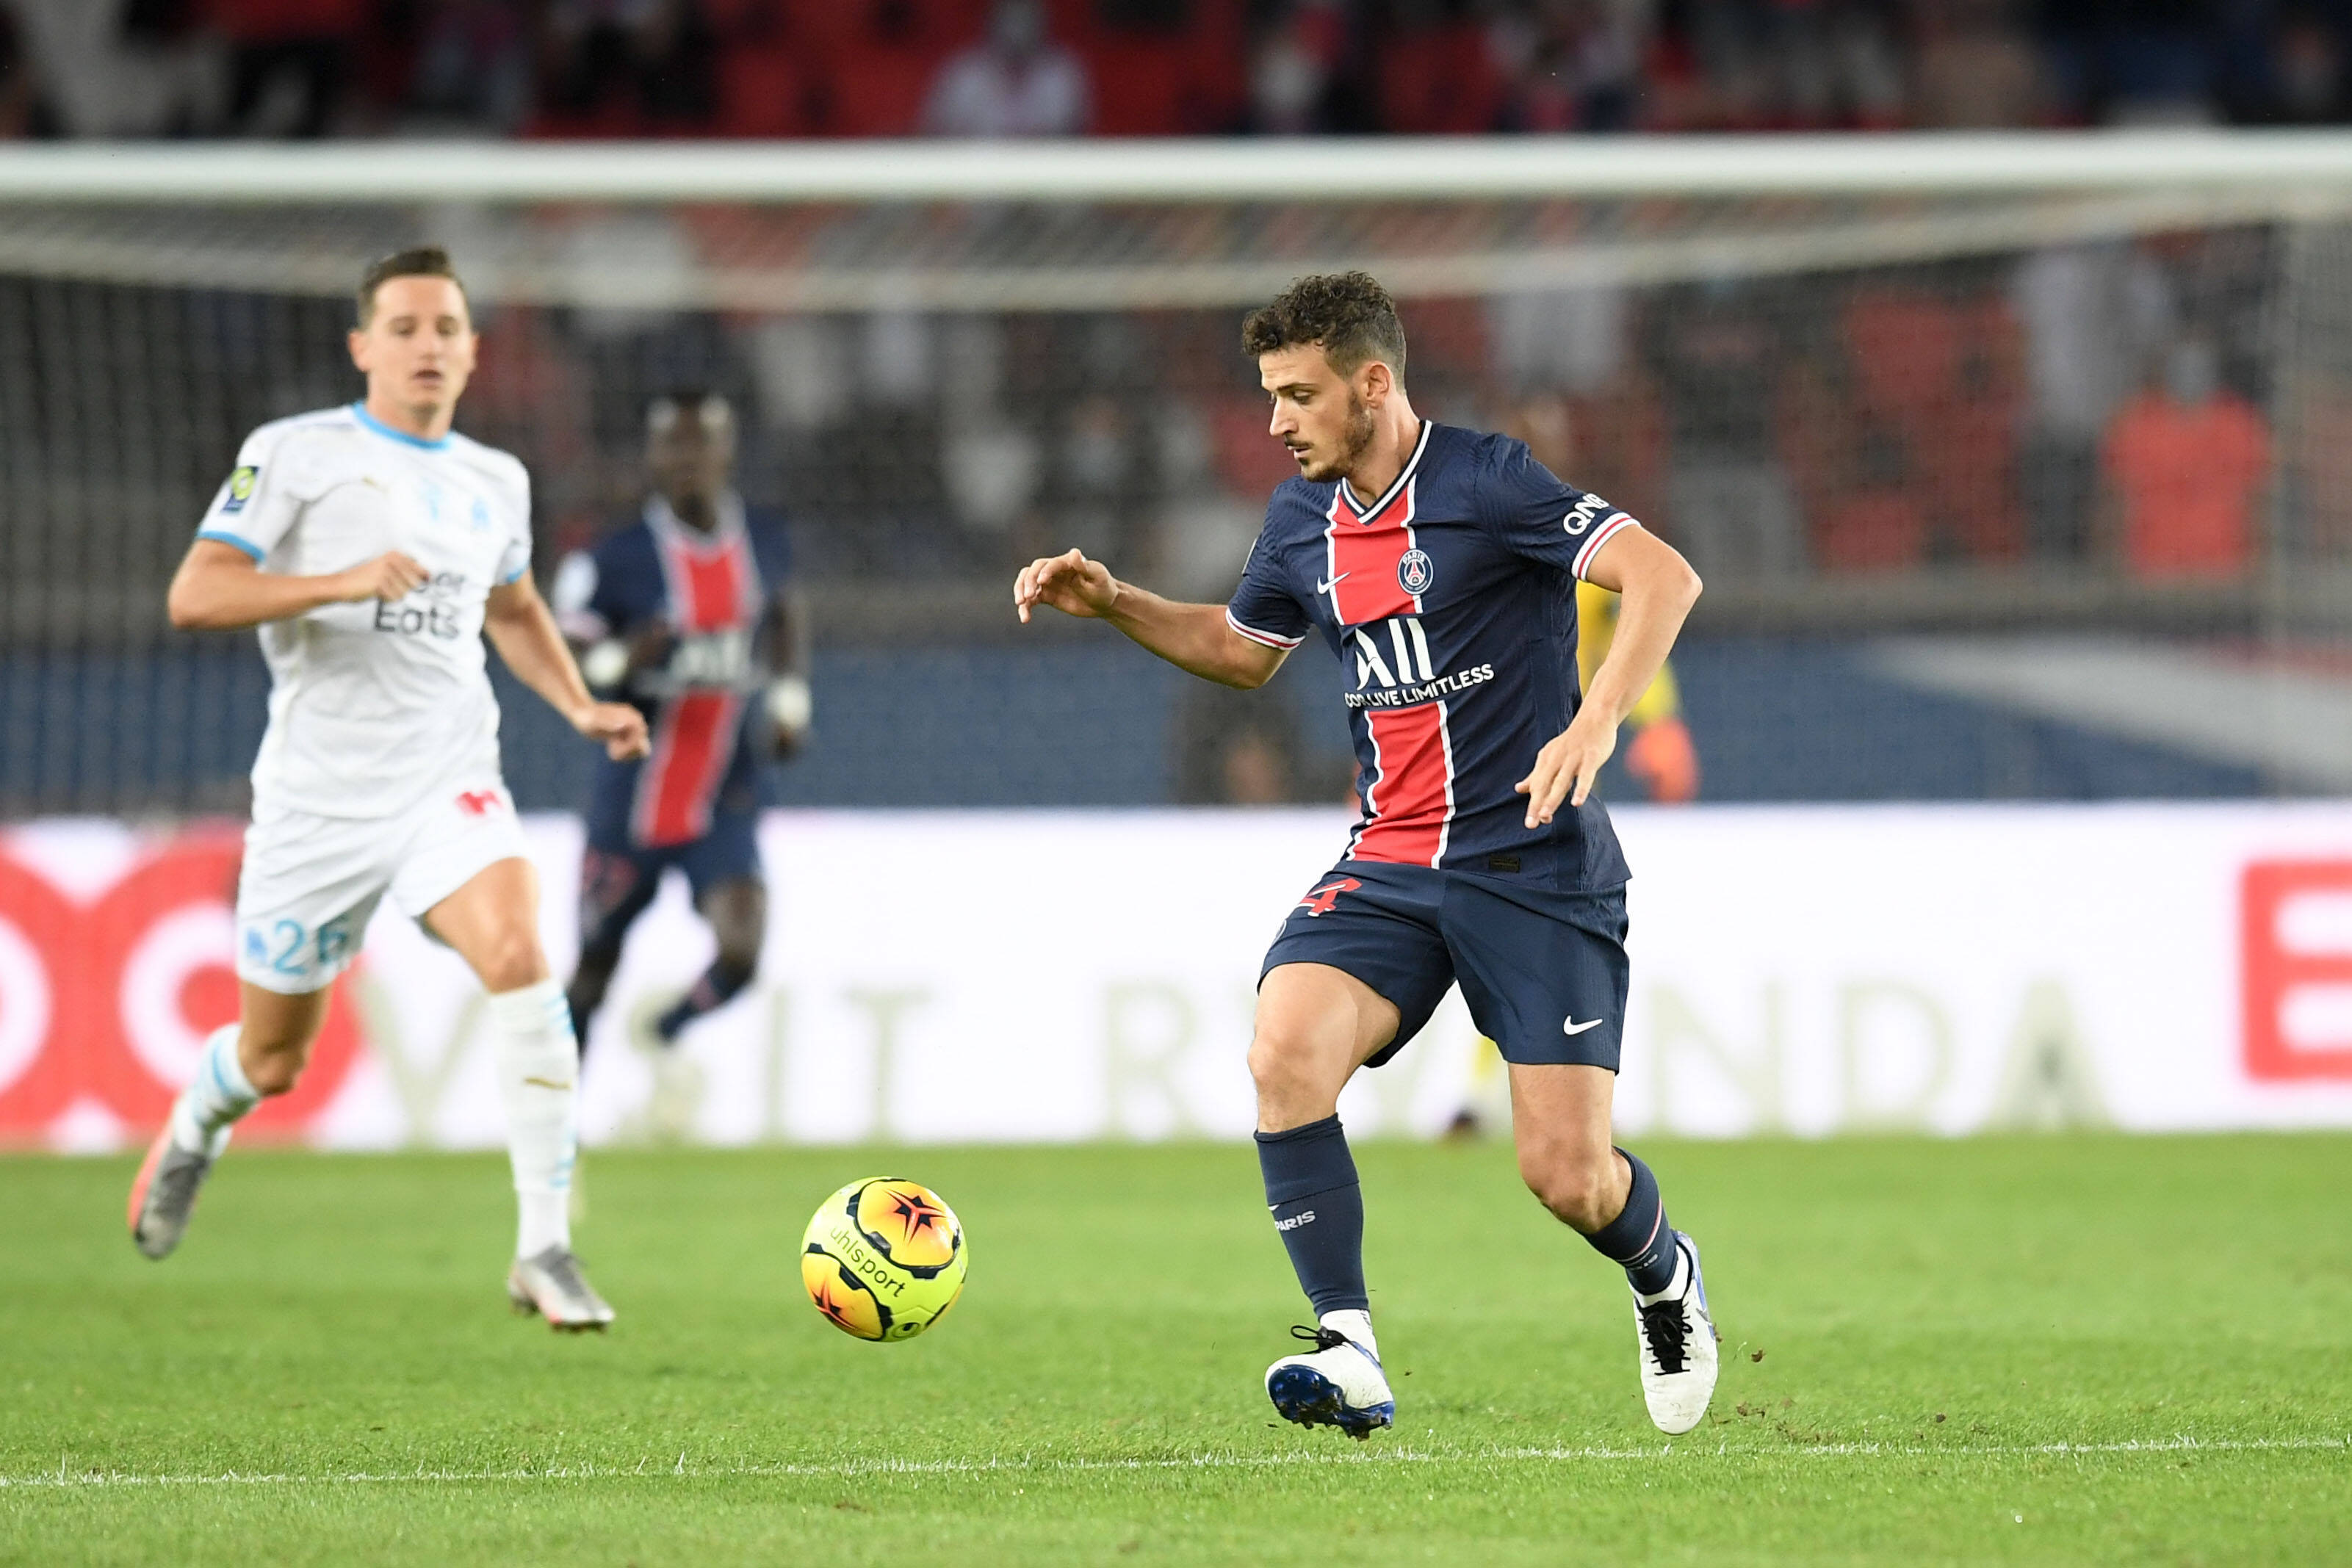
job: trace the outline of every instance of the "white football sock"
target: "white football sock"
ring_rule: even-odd
[[[216,1029],[205,1041],[194,1078],[173,1103],[170,1121],[173,1142],[184,1149],[217,1156],[225,1150],[234,1124],[256,1106],[261,1097],[246,1076],[238,1058],[239,1024],[230,1023]]]
[[[530,1258],[551,1246],[570,1248],[568,1195],[576,1152],[579,1054],[563,991],[552,978],[520,989],[490,995],[488,998],[496,1043],[498,1077],[507,1118],[510,1160],[519,1208],[517,1256]]]
[[[1379,1353],[1368,1311],[1339,1310],[1320,1314],[1318,1322],[1322,1327],[1339,1333],[1369,1353],[1378,1361]]]

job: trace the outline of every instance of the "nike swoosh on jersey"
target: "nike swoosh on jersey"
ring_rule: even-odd
[[[1599,1018],[1580,1023],[1575,1021],[1571,1017],[1564,1020],[1563,1030],[1564,1034],[1570,1036],[1578,1035],[1600,1025],[1605,1019]]]
[[[1318,594],[1329,591],[1337,583],[1350,576],[1352,572],[1342,572],[1328,580],[1318,581],[1317,591]]]

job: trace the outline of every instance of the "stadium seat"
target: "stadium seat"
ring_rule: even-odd
[[[1502,86],[1491,57],[1484,28],[1467,23],[1404,31],[1391,37],[1381,49],[1378,65],[1380,117],[1382,130],[1409,134],[1470,134],[1493,130],[1500,111]]]
[[[818,128],[815,95],[804,71],[804,48],[786,38],[772,42],[734,44],[720,54],[719,132],[729,137],[770,138],[806,136]]]

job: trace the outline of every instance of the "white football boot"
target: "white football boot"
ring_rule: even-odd
[[[562,1246],[551,1246],[531,1257],[514,1260],[507,1284],[509,1301],[518,1313],[541,1315],[554,1330],[572,1332],[604,1329],[617,1315],[585,1280],[577,1257]]]
[[[1680,1435],[1696,1427],[1705,1415],[1718,1377],[1718,1335],[1709,1313],[1696,1246],[1688,1236],[1676,1230],[1675,1239],[1680,1258],[1669,1291],[1650,1301],[1634,1291],[1640,1375],[1646,1406],[1654,1424],[1668,1435]]]
[[[1394,1398],[1375,1354],[1334,1329],[1299,1325],[1293,1328],[1293,1336],[1315,1344],[1314,1351],[1284,1357],[1269,1367],[1265,1380],[1266,1392],[1278,1413],[1288,1421],[1306,1426],[1331,1425],[1360,1441],[1393,1423]]]

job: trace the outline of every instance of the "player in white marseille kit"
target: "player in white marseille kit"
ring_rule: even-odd
[[[1639,1379],[1653,1422],[1677,1435],[1701,1420],[1717,1380],[1717,1347],[1695,1241],[1668,1222],[1657,1179],[1642,1159],[1612,1146],[1611,1112],[1627,990],[1625,863],[1592,784],[1628,710],[1656,676],[1700,586],[1682,557],[1622,511],[1550,475],[1520,442],[1422,420],[1405,395],[1405,336],[1391,297],[1369,274],[1306,277],[1244,323],[1243,340],[1272,402],[1271,433],[1289,448],[1301,472],[1278,487],[1229,606],[1175,604],[1121,582],[1076,551],[1034,562],[1015,581],[1015,604],[1099,618],[1190,673],[1238,688],[1263,686],[1291,650],[1316,634],[1340,658],[1363,813],[1339,863],[1295,905],[1264,962],[1249,1061],[1258,1097],[1258,1150],[1269,1211],[1319,1322],[1296,1332],[1313,1347],[1276,1361],[1265,1385],[1277,1413],[1302,1425],[1332,1425],[1359,1438],[1394,1421],[1394,1399],[1379,1360],[1362,1263],[1363,1199],[1336,1105],[1355,1071],[1390,1061],[1458,981],[1474,1021],[1507,1061],[1520,1175],[1544,1207],[1624,1271],[1634,1300]],[[1611,652],[1579,691],[1576,586],[1587,580],[1622,595]]]
[[[562,1329],[600,1328],[614,1315],[584,1279],[569,1243],[568,1187],[576,1148],[576,1051],[568,1010],[537,938],[537,883],[499,768],[499,711],[486,674],[485,636],[516,675],[614,758],[644,754],[647,730],[634,706],[594,702],[530,575],[529,476],[519,460],[451,432],[454,411],[476,361],[477,341],[463,288],[442,250],[419,248],[383,258],[362,278],[349,350],[367,382],[363,402],[269,423],[249,436],[170,588],[169,612],[175,626],[221,630],[257,627],[272,675],[268,726],[257,761],[236,908],[241,1017],[206,1039],[196,1072],[148,1154],[129,1198],[132,1239],[147,1257],[165,1258],[183,1238],[199,1189],[239,1119],[265,1097],[291,1090],[325,1018],[331,982],[353,959],[371,915],[384,894],[472,967],[488,994],[520,1217],[509,1299]]]

